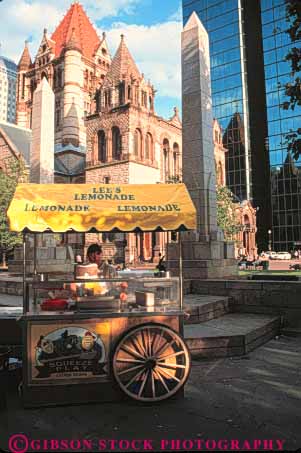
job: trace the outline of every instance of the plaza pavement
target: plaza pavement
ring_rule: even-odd
[[[277,450],[276,439],[284,441],[284,450],[295,450],[301,448],[301,336],[290,336],[280,335],[246,356],[233,358],[193,361],[192,371],[186,387],[185,398],[148,407],[130,402],[97,404],[76,406],[33,409],[23,409],[13,379],[7,394],[7,409],[0,412],[0,449],[7,451],[8,437],[14,433],[23,433],[32,439],[86,439],[91,441],[96,450],[98,439],[151,439],[155,451],[161,451],[159,442],[163,439],[185,439],[192,440],[195,447],[192,451],[197,451],[196,440],[238,440],[240,447],[245,439],[249,441],[244,447],[252,446],[253,439],[262,440],[274,440],[273,448]],[[17,296],[0,295],[0,306],[22,306],[22,297]],[[173,449],[168,451],[185,451],[183,444],[179,444],[179,450]],[[113,451],[107,446],[103,451]]]
[[[23,433],[32,439],[88,439],[96,446],[99,439],[152,439],[154,451],[160,451],[160,440],[165,439],[211,440],[230,439],[238,440],[241,447],[243,440],[248,440],[251,447],[253,440],[274,440],[273,448],[277,450],[276,439],[284,441],[284,450],[295,450],[301,447],[301,337],[280,336],[244,357],[197,361],[193,362],[192,371],[186,387],[185,398],[147,407],[130,402],[97,404],[24,410],[13,386],[7,395],[7,410],[0,412],[0,448],[6,451],[8,438],[14,433]],[[107,445],[105,451],[112,451]],[[168,451],[186,451],[182,449]],[[118,448],[113,451],[122,451]]]

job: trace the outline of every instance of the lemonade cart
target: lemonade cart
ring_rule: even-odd
[[[23,359],[23,402],[26,407],[116,400],[125,397],[144,402],[157,402],[182,394],[190,369],[190,356],[183,337],[183,296],[181,240],[179,240],[179,277],[133,277],[106,279],[83,275],[79,278],[41,279],[35,265],[34,278],[29,278],[26,271],[26,235],[74,232],[78,233],[184,231],[196,229],[196,212],[185,186],[181,184],[133,185],[87,184],[67,185],[19,184],[8,211],[10,230],[23,233],[23,291],[24,307],[22,319],[24,352]]]

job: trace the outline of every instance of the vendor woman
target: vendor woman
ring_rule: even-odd
[[[107,264],[106,261],[102,260],[102,249],[100,245],[96,243],[94,243],[89,246],[87,250],[87,261],[90,265],[92,263],[97,265],[99,271],[99,275],[104,277],[105,278],[113,278],[117,277],[117,273],[113,265]]]

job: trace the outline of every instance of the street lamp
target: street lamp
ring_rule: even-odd
[[[271,238],[272,232],[269,228],[268,233],[268,248],[270,252],[272,249],[272,242]]]

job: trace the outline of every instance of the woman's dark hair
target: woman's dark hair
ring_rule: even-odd
[[[87,256],[89,256],[93,254],[94,253],[102,253],[102,249],[100,245],[96,244],[92,244],[88,247],[87,252]]]

